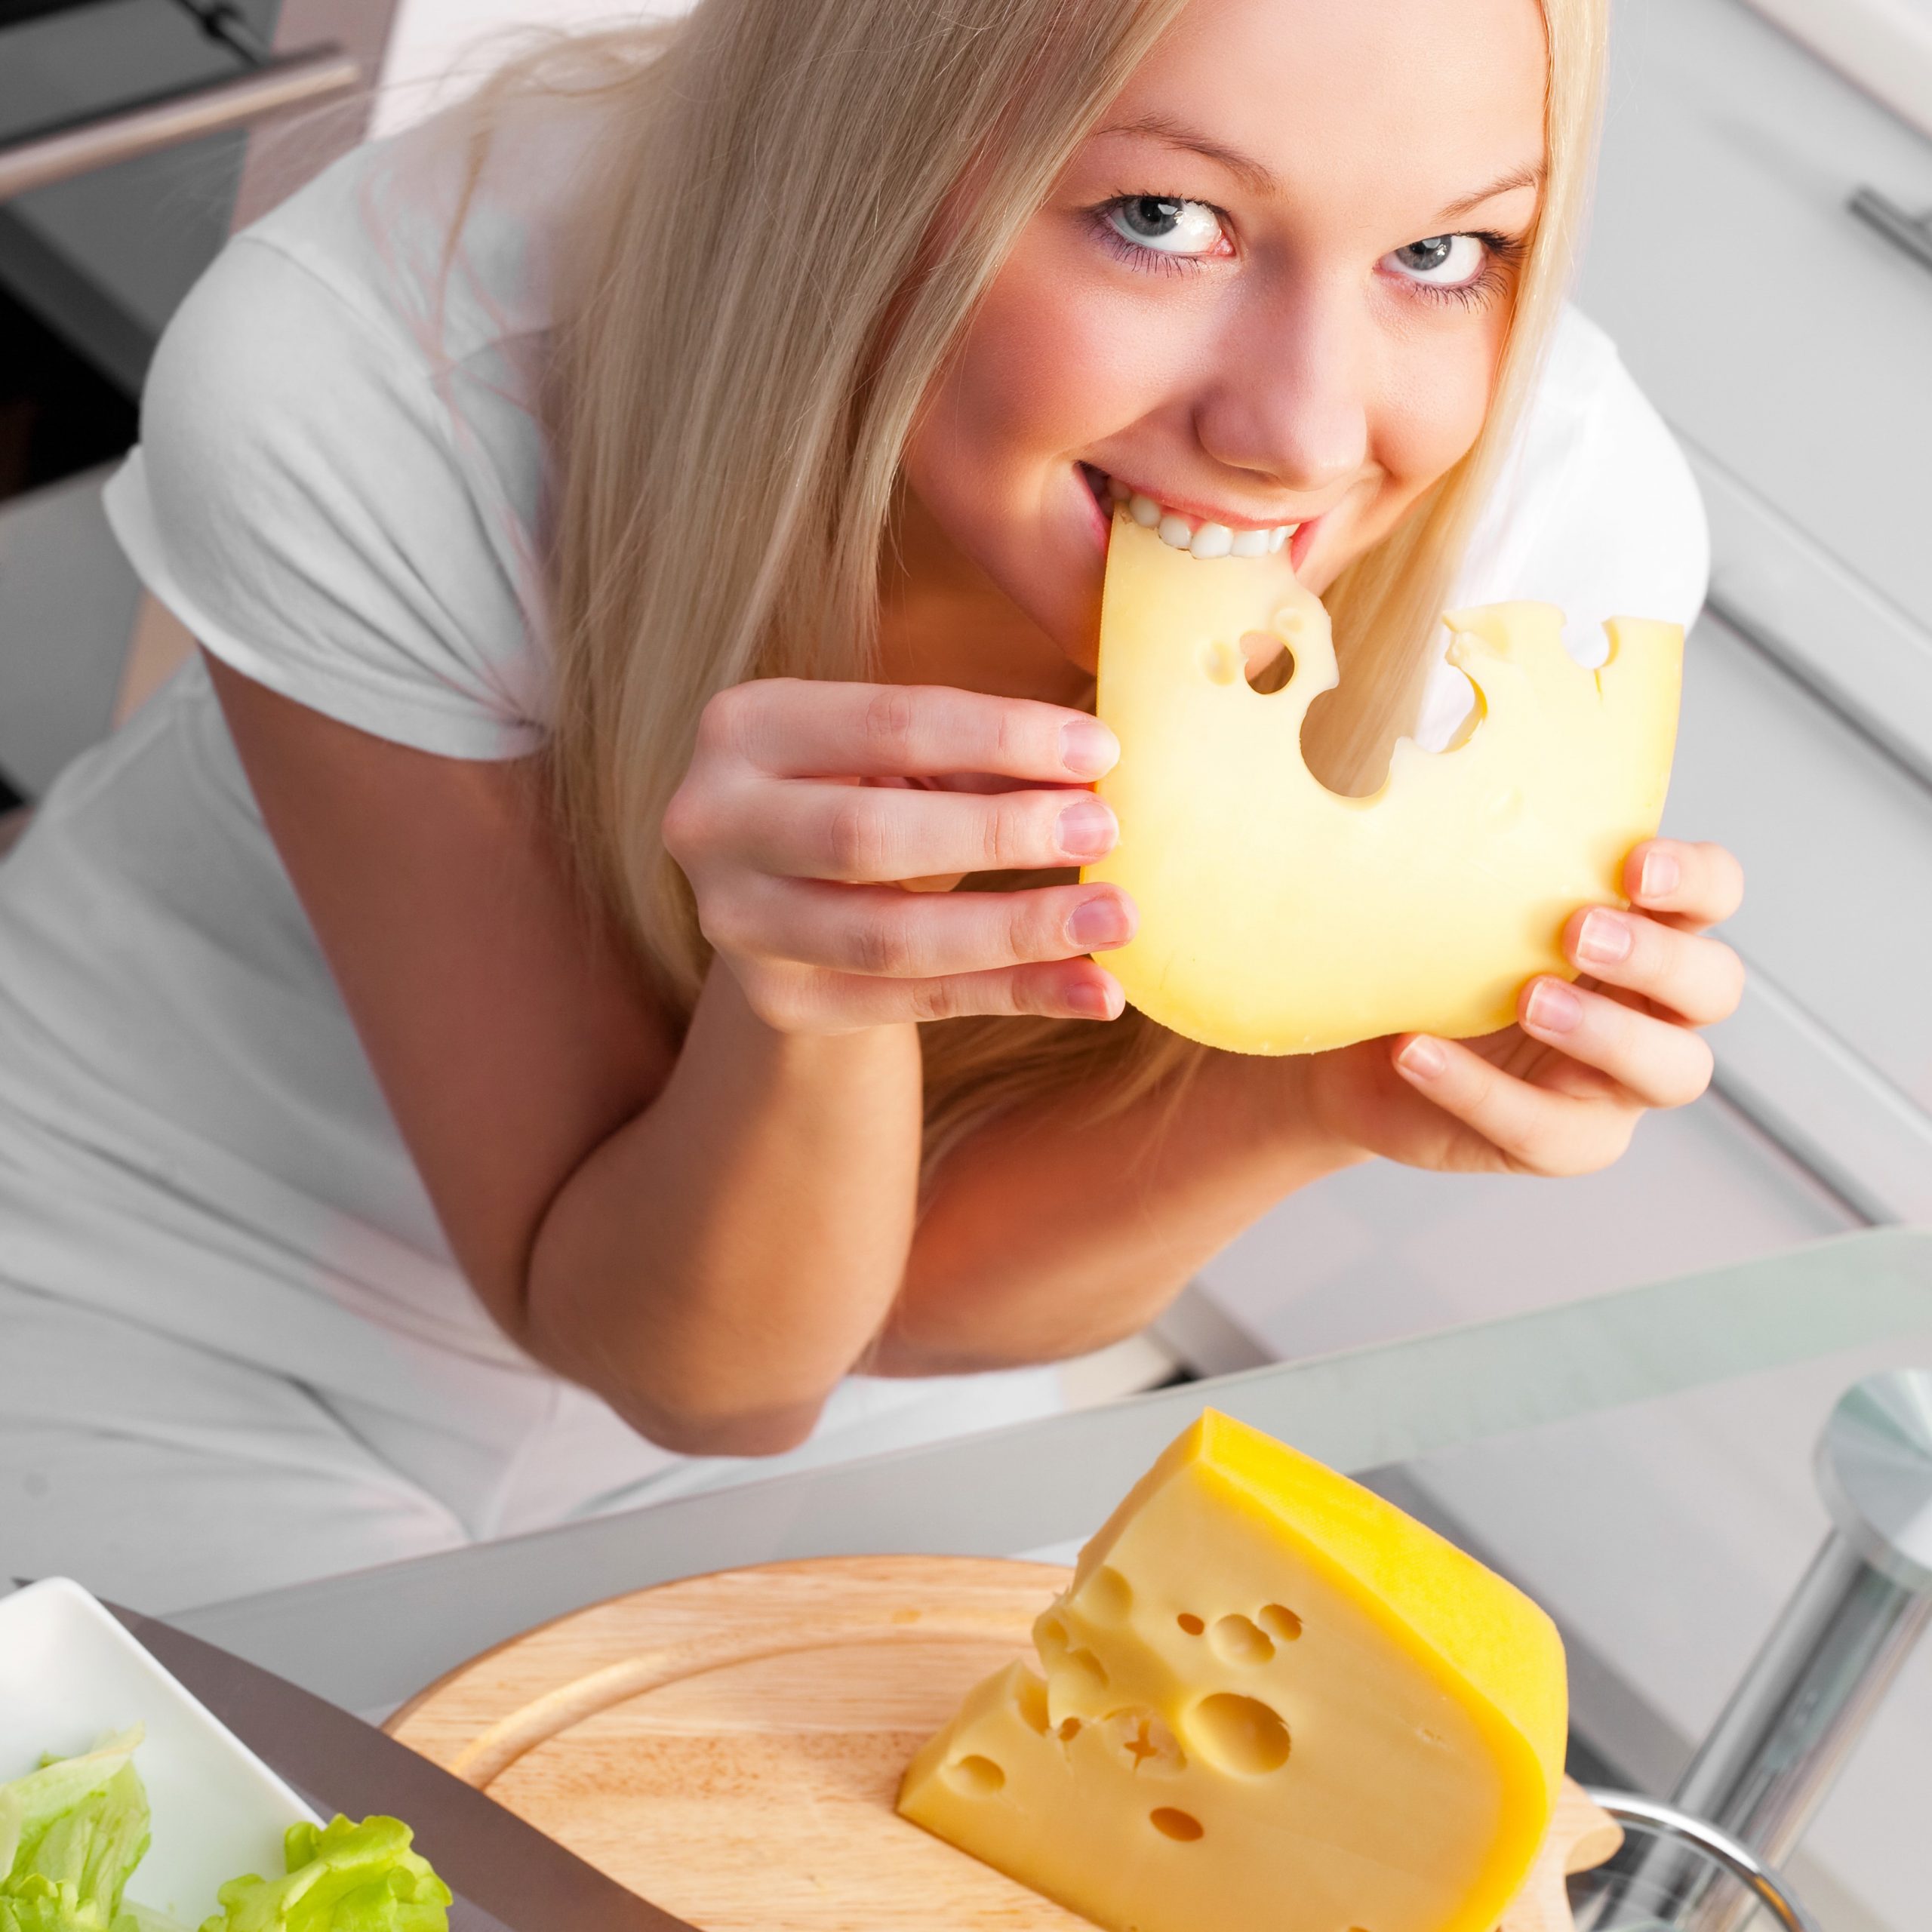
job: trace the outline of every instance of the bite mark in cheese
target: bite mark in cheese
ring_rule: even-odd
[[[1281,555],[1199,560],[1117,515],[1110,544],[1102,620],[1097,712],[1118,737],[1123,755],[1097,789],[1120,821],[1116,848],[1082,876],[1116,882],[1136,900],[1140,921],[1135,939],[1104,957],[1134,1006],[1183,1035],[1226,1050],[1270,1055],[1315,1051],[1407,1029],[1464,1038],[1510,1024],[1521,986],[1538,972],[1574,976],[1558,945],[1564,921],[1580,905],[1622,903],[1621,863],[1660,822],[1675,737],[1683,648],[1681,627],[1628,618],[1611,622],[1611,657],[1595,672],[1568,657],[1555,608],[1521,602],[1450,614],[1450,659],[1477,687],[1479,720],[1464,743],[1435,754],[1398,741],[1385,787],[1372,798],[1343,797],[1321,786],[1302,761],[1300,736],[1309,705],[1339,681],[1327,614]],[[1264,695],[1247,683],[1241,639],[1259,632],[1279,638],[1295,660],[1290,682]]]
[[[1018,1662],[980,1684],[908,1770],[899,1807],[912,1820],[1113,1932],[1491,1932],[1529,1870],[1555,1807],[1567,1733],[1561,1644],[1547,1617],[1515,1588],[1368,1491],[1260,1433],[1210,1411],[1167,1451],[1082,1552],[1073,1582],[1035,1626],[1041,1675]]]

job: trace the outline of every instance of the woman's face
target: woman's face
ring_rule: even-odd
[[[1472,446],[1481,426],[1504,337],[1515,269],[1539,201],[1546,62],[1541,7],[1529,0],[1192,0],[1029,223],[923,410],[906,463],[909,488],[935,530],[1082,668],[1092,668],[1112,485],[1146,497],[1192,525],[1222,525],[1243,549],[1286,527],[1297,572],[1318,592],[1377,540]]]

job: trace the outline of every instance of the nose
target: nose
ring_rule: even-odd
[[[1371,353],[1366,318],[1345,288],[1315,284],[1271,291],[1223,337],[1217,365],[1195,411],[1195,433],[1205,452],[1228,468],[1247,472],[1275,488],[1318,497],[1359,475],[1367,455]]]

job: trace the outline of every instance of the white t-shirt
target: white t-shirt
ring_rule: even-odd
[[[425,1472],[479,1535],[543,1519],[667,1461],[595,1415],[507,1341],[466,1287],[250,792],[204,668],[195,661],[121,732],[65,772],[0,877],[0,1280],[79,1303],[295,1379],[378,1417],[388,1454]],[[211,654],[282,694],[378,737],[454,758],[512,758],[543,743],[551,700],[537,540],[546,491],[546,448],[531,402],[547,349],[555,210],[584,152],[586,127],[537,116],[497,148],[443,273],[463,162],[434,125],[349,155],[229,246],[186,300],[161,343],[143,405],[142,443],[108,491],[112,524],[141,578]],[[1701,602],[1707,568],[1704,521],[1685,463],[1599,331],[1567,315],[1510,475],[1472,552],[1461,601],[1531,595],[1562,604],[1582,626],[1619,611],[1687,620]],[[924,1385],[854,1385],[834,1403],[829,1432],[897,1408],[918,1434],[1001,1414],[998,1377],[952,1391],[968,1408],[946,1417],[943,1392]],[[540,1452],[546,1433],[574,1441],[566,1469]]]

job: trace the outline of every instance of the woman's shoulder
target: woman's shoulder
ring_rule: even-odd
[[[601,117],[593,105],[560,96],[511,100],[488,118],[464,105],[356,148],[242,232],[237,245],[274,250],[294,262],[364,321],[408,342],[431,368],[456,366],[501,343],[547,332],[554,321],[556,249],[577,177],[595,146]]]
[[[454,756],[515,755],[539,743],[550,712],[538,527],[547,462],[536,400],[552,317],[548,266],[570,155],[555,128],[517,128],[516,153],[472,154],[460,122],[447,118],[348,155],[232,242],[182,306],[158,347],[143,398],[140,450],[109,491],[109,513],[140,577],[210,649],[245,674],[362,729]]]
[[[1688,624],[1702,606],[1709,575],[1709,531],[1694,475],[1674,434],[1626,367],[1609,335],[1574,306],[1565,309],[1552,335],[1540,379],[1475,540],[1466,580],[1473,602],[1521,596],[1558,603],[1571,615],[1574,646],[1613,614],[1645,615]]]

